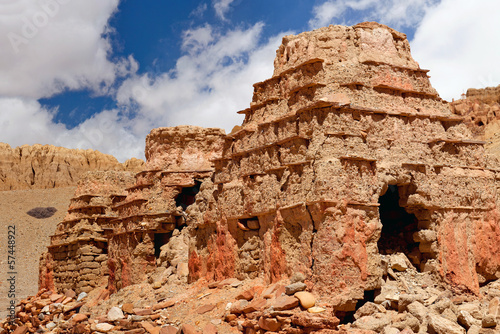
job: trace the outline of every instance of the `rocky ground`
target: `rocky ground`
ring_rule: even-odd
[[[393,334],[428,333],[499,333],[500,309],[500,281],[491,282],[481,288],[481,296],[466,295],[459,292],[454,292],[441,283],[430,267],[427,272],[418,272],[402,253],[384,257],[385,274],[381,290],[370,293],[352,309],[340,311],[333,309],[329,303],[312,293],[313,285],[301,274],[296,274],[290,279],[267,286],[261,279],[242,281],[234,279],[208,284],[202,280],[190,285],[183,279],[167,280],[172,273],[164,273],[164,284],[146,283],[127,287],[110,296],[104,288],[105,284],[89,293],[76,296],[72,290],[55,292],[41,291],[34,297],[23,300],[17,310],[17,318],[14,325],[5,320],[1,324],[4,329],[3,333],[14,330],[15,334],[31,332],[54,333],[128,333],[132,334],[185,333],[354,333],[362,334],[375,333]]]
[[[39,258],[49,244],[49,236],[53,234],[58,223],[63,219],[66,214],[70,199],[74,195],[75,187],[67,188],[45,189],[6,191],[0,191],[0,277],[1,281],[0,304],[0,317],[4,318],[7,314],[7,306],[9,301],[7,287],[7,261],[8,252],[7,237],[9,225],[14,225],[16,233],[15,247],[16,292],[17,303],[23,298],[38,293],[38,268]],[[56,211],[48,209],[46,212],[40,211],[38,216],[43,218],[37,218],[29,215],[27,212],[35,208],[55,208]],[[32,215],[37,216],[37,212],[31,212]]]

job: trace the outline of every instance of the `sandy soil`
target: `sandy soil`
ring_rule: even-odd
[[[7,307],[10,300],[8,296],[9,285],[7,281],[9,268],[7,263],[9,252],[7,237],[9,225],[14,225],[16,232],[15,257],[16,285],[16,303],[30,295],[36,294],[38,290],[38,271],[39,257],[46,249],[50,240],[49,236],[53,234],[57,225],[65,216],[70,200],[74,193],[76,187],[66,188],[6,191],[0,191],[0,318],[7,317]],[[29,216],[27,212],[36,207],[53,207],[58,210],[49,218],[39,219]]]

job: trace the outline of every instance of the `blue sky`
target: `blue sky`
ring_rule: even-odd
[[[296,0],[254,1],[232,0],[182,1],[153,0],[4,0],[0,4],[0,141],[15,146],[36,143],[86,149],[90,148],[114,155],[121,161],[134,157],[144,158],[144,138],[152,128],[185,124],[222,127],[228,131],[243,120],[236,112],[247,107],[251,100],[253,83],[264,80],[272,75],[275,51],[284,35],[293,34],[331,24],[351,25],[367,20],[379,21],[407,34],[415,60],[424,68],[430,69],[431,81],[442,97],[448,100],[459,97],[470,87],[476,88],[500,85],[500,68],[497,64],[500,54],[500,2],[496,0],[479,0],[474,2],[462,0]]]

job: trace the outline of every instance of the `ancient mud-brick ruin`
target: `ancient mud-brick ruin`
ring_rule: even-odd
[[[142,282],[156,267],[161,247],[169,241],[173,231],[185,225],[187,216],[184,210],[194,202],[202,182],[211,178],[213,171],[210,160],[220,156],[224,132],[219,129],[209,129],[185,127],[163,128],[153,130],[146,139],[146,170],[136,174],[136,183],[127,189],[128,196],[112,208],[119,217],[110,224],[113,231],[109,238],[110,289],[114,291],[128,285]]]
[[[492,122],[500,118],[500,86],[495,87],[490,87],[483,89],[468,89],[463,99],[458,100],[451,102],[452,111],[455,113],[464,117],[464,122],[475,132],[479,132],[478,134],[484,135],[484,127]]]
[[[56,232],[51,238],[51,244],[48,248],[48,252],[42,255],[40,270],[40,285],[59,290],[73,289],[78,292],[88,292],[97,286],[101,279],[108,276],[108,268],[107,264],[108,256],[108,240],[105,235],[107,225],[117,217],[111,209],[115,203],[127,196],[123,189],[133,182],[133,174],[129,172],[109,172],[90,172],[79,183],[75,196],[71,201],[67,216],[58,226]]]
[[[131,172],[90,172],[79,184],[66,218],[58,226],[56,233],[52,237],[48,252],[41,257],[40,286],[49,288],[54,287],[58,290],[72,289],[78,292],[88,292],[97,285],[102,277],[109,279],[109,287],[112,292],[129,285],[142,282],[156,268],[161,246],[167,244],[176,228],[181,229],[186,223],[187,214],[183,211],[195,201],[195,196],[204,180],[209,179],[213,173],[211,160],[221,156],[224,131],[217,129],[208,129],[192,127],[154,129],[147,138],[146,153],[148,163],[145,170],[135,174],[135,182]]]
[[[90,206],[92,200],[107,200],[94,212],[81,212],[101,228],[92,230],[92,242],[98,244],[95,259],[104,260],[107,252],[107,268],[94,273],[96,280],[108,273],[108,289],[114,291],[150,278],[161,261],[162,246],[181,233],[188,238],[189,248],[183,256],[189,257],[189,281],[263,277],[269,284],[298,272],[305,274],[313,292],[329,302],[339,311],[353,311],[356,303],[381,287],[382,278],[387,273],[384,255],[403,251],[420,271],[433,271],[457,290],[477,294],[480,285],[500,277],[500,230],[498,224],[498,183],[500,164],[484,154],[484,142],[474,140],[469,130],[431,86],[427,73],[412,59],[405,35],[380,24],[363,23],[352,27],[333,26],[284,38],[276,54],[274,77],[254,85],[254,96],[249,108],[240,112],[246,116],[243,124],[226,137],[221,130],[190,127],[162,128],[151,131],[146,143],[147,168],[136,175],[135,184],[122,187],[121,196],[78,194],[74,201]],[[42,263],[41,287],[84,289],[87,285],[66,278],[70,268],[83,268],[78,257],[89,241],[78,244],[62,237],[73,227],[71,220],[62,222]],[[70,213],[76,214],[78,210],[70,207]]]
[[[190,279],[204,277],[212,281],[233,275],[241,278],[264,274],[268,281],[276,281],[297,271],[305,273],[314,284],[315,294],[334,297],[333,304],[347,310],[368,292],[379,288],[384,268],[381,255],[404,251],[420,270],[434,270],[456,288],[477,293],[480,284],[498,277],[500,261],[497,241],[499,236],[497,206],[498,163],[484,156],[483,142],[473,140],[469,131],[430,85],[427,73],[412,59],[405,35],[375,23],[364,23],[351,27],[333,26],[284,38],[276,56],[274,76],[270,79],[256,84],[251,108],[241,111],[246,116],[240,130],[227,135],[222,158],[215,161],[214,192],[207,200],[216,202],[210,215],[199,221],[190,248]]]

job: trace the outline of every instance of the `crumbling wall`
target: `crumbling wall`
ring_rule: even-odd
[[[495,249],[495,242],[486,240],[485,235],[498,230],[496,184],[498,161],[485,157],[484,142],[475,139],[459,117],[451,112],[448,103],[442,100],[430,84],[427,74],[411,57],[406,36],[378,23],[364,23],[352,27],[332,26],[293,36],[286,36],[277,52],[274,77],[254,86],[254,96],[249,108],[240,112],[246,115],[242,126],[226,137],[222,157],[215,160],[212,206],[198,220],[199,227],[190,248],[190,274],[192,279],[204,278],[216,280],[232,276],[247,278],[263,274],[270,283],[288,277],[295,271],[303,272],[314,285],[314,290],[321,295],[332,295],[332,302],[339,309],[350,310],[366,291],[378,289],[383,275],[378,243],[382,233],[379,199],[391,185],[399,190],[399,206],[417,221],[408,223],[409,255],[420,270],[433,271],[458,289],[478,294],[479,284],[491,279],[499,268],[497,259],[486,259],[487,249]],[[480,246],[473,242],[477,236],[486,243]]]
[[[133,177],[131,172],[92,172],[87,174],[79,183],[74,197],[71,201],[67,216],[57,227],[55,234],[51,238],[51,243],[48,248],[48,253],[41,255],[39,288],[55,289],[61,291],[72,289],[78,292],[88,292],[104,281],[108,274],[107,262],[108,258],[108,240],[105,235],[111,221],[116,218],[111,209],[115,202],[125,197],[124,188],[132,183]]]
[[[100,179],[86,187],[92,192],[78,194],[70,210],[77,222],[73,232],[71,219],[66,220],[44,260],[42,286],[76,286],[63,277],[73,264],[64,262],[79,256],[78,271],[91,261],[105,258],[97,253],[77,254],[85,245],[107,250],[107,270],[89,281],[109,274],[108,289],[114,291],[148,279],[154,287],[184,279],[218,281],[232,277],[241,279],[262,277],[270,284],[302,272],[310,289],[332,305],[336,312],[353,312],[357,302],[378,291],[387,273],[387,256],[402,251],[418,270],[434,273],[458,291],[479,294],[479,286],[499,277],[500,261],[497,239],[500,229],[498,219],[499,161],[485,155],[484,142],[474,138],[461,117],[451,112],[449,104],[441,99],[430,84],[427,73],[412,59],[405,35],[377,23],[363,23],[352,27],[332,26],[294,36],[286,36],[277,52],[273,78],[254,85],[254,95],[249,108],[241,111],[246,116],[243,124],[227,136],[220,130],[185,126],[152,130],[146,141],[147,166],[126,186],[120,182],[120,194],[94,195],[106,182]],[[66,250],[60,242],[64,233],[82,233],[88,237],[85,244],[70,243]],[[107,247],[89,242],[107,242]]]
[[[167,283],[161,276],[168,270],[171,274],[187,275],[187,247],[181,247],[186,254],[179,254],[176,261],[164,261],[160,258],[163,250],[163,259],[168,253],[170,238],[190,222],[189,208],[193,204],[203,182],[210,179],[213,173],[212,159],[220,156],[222,148],[224,132],[220,129],[185,126],[170,128],[153,129],[146,139],[146,151],[147,163],[145,169],[135,175],[136,183],[127,189],[128,196],[112,208],[118,218],[112,221],[112,232],[109,237],[109,264],[110,272],[109,289],[114,291],[126,286],[142,282],[148,278],[161,284]]]

